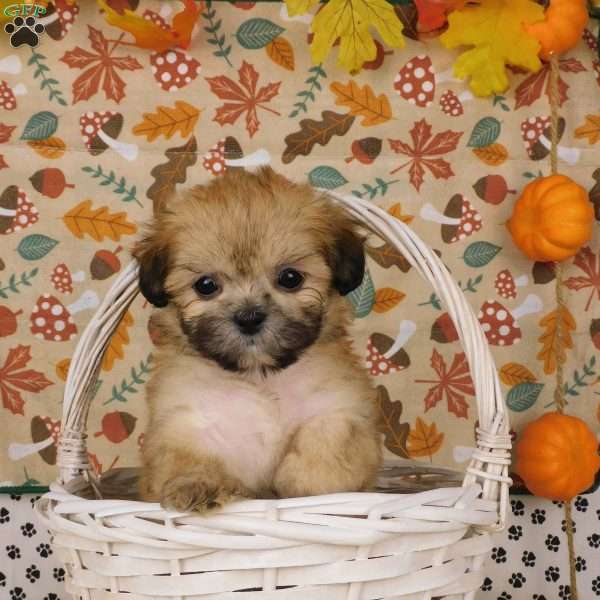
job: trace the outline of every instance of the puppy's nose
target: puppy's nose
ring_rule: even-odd
[[[233,319],[241,332],[249,335],[257,333],[260,329],[267,316],[264,312],[257,308],[246,309],[241,310],[234,314]]]

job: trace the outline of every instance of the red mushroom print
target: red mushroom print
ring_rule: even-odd
[[[399,330],[395,340],[384,334],[375,333],[370,336],[367,346],[367,350],[366,365],[371,375],[376,376],[397,372],[406,369],[410,364],[410,359],[403,347],[416,330],[416,324],[411,321],[401,321]]]
[[[270,154],[264,149],[260,149],[251,154],[244,157],[240,146],[235,138],[228,137],[215,144],[203,158],[203,167],[213,175],[215,176],[223,174],[229,168],[244,168],[251,169],[258,166],[270,164],[271,160]]]
[[[458,81],[452,74],[452,69],[436,75],[430,57],[425,55],[418,55],[409,60],[401,69],[394,80],[394,87],[400,96],[412,104],[422,108],[427,107],[433,102],[435,95],[436,85],[445,81]]]
[[[20,58],[16,55],[8,55],[1,59],[0,60],[0,73],[5,73],[14,75],[20,73],[22,69],[22,64]]]
[[[76,336],[78,330],[72,318],[73,315],[83,310],[96,307],[99,303],[99,298],[95,292],[88,290],[76,302],[65,307],[57,298],[49,294],[44,294],[39,297],[33,309],[30,319],[30,330],[35,337],[49,341],[68,341]]]
[[[184,51],[177,49],[172,49],[162,52],[153,52],[150,56],[151,69],[155,79],[162,89],[169,92],[174,92],[186,86],[194,80],[199,74],[201,65],[196,59],[190,56]]]
[[[13,110],[17,108],[17,102],[16,97],[20,95],[25,95],[27,91],[26,87],[20,83],[13,88],[10,87],[6,81],[0,79],[0,108],[7,110]]]
[[[521,124],[521,135],[527,151],[528,156],[533,160],[541,160],[545,158],[549,155],[551,147],[551,121],[550,117],[543,117],[531,117],[525,120]],[[558,156],[572,166],[578,162],[580,155],[580,150],[577,148],[567,148],[562,146],[558,146]],[[558,123],[558,140],[562,139],[566,124],[564,118],[560,117]]]
[[[46,463],[52,465],[56,464],[57,448],[58,440],[61,426],[61,422],[46,416],[34,416],[31,422],[31,431],[32,443],[28,444],[20,443],[11,443],[8,448],[8,455],[11,460],[16,461],[26,457],[37,452]]]
[[[37,21],[45,26],[45,31],[52,40],[62,40],[67,34],[73,25],[80,10],[78,4],[74,2],[69,2],[66,0],[54,0],[54,3],[48,3],[46,15]]]
[[[468,91],[463,92],[458,97],[452,90],[448,90],[443,93],[440,99],[440,107],[443,113],[449,116],[456,117],[460,116],[464,114],[464,109],[463,102],[473,99],[473,95]]]
[[[68,268],[64,263],[59,263],[53,270],[50,278],[53,286],[59,292],[66,294],[71,294],[73,291],[73,282],[82,282],[85,278],[85,274],[82,270],[72,274]]]
[[[15,185],[11,185],[6,188],[0,196],[0,234],[8,234],[19,231],[31,226],[38,221],[39,217],[37,209],[29,199],[23,190],[19,188]]]
[[[519,342],[522,336],[520,328],[518,324],[519,319],[528,314],[536,313],[541,311],[543,307],[541,300],[538,296],[532,294],[527,296],[524,302],[511,313],[503,305],[496,301],[488,301],[484,303],[478,315],[478,317],[489,344],[495,346],[509,346]]]
[[[583,39],[590,50],[597,52],[598,50],[598,41],[597,36],[593,34],[590,30],[586,28],[583,33]]]
[[[473,208],[468,200],[461,194],[455,194],[450,200],[443,214],[440,214],[435,207],[428,203],[424,204],[420,212],[421,218],[441,224],[441,232],[442,238],[445,243],[453,243],[462,240],[480,230],[482,226],[482,220],[480,214]]]
[[[517,288],[522,287],[528,284],[529,280],[528,275],[523,275],[515,279],[507,268],[499,272],[495,280],[495,289],[502,298],[509,299],[514,299],[517,295]]]
[[[126,160],[131,161],[136,160],[138,153],[138,147],[134,144],[129,144],[117,141],[123,125],[123,118],[121,114],[111,111],[102,111],[100,112],[88,112],[82,115],[79,122],[81,134],[86,147],[93,156],[99,155],[109,147]]]

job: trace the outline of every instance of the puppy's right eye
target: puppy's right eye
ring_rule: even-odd
[[[194,284],[194,288],[199,295],[207,297],[213,295],[219,291],[219,286],[213,278],[209,276],[203,276]]]

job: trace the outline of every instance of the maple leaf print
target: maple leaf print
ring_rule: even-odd
[[[0,143],[4,143],[8,142],[10,138],[12,133],[16,127],[17,126],[12,126],[4,125],[6,124],[0,122]]]
[[[585,276],[570,277],[565,282],[565,286],[569,289],[576,291],[592,288],[588,299],[584,311],[588,311],[595,295],[600,301],[600,250],[597,256],[590,248],[586,246],[581,249],[575,257],[573,264],[584,272]]]
[[[397,140],[388,139],[391,148],[394,152],[408,156],[410,160],[389,173],[393,174],[409,165],[410,183],[419,191],[424,179],[426,167],[436,179],[447,179],[454,175],[449,163],[441,157],[456,149],[463,132],[455,132],[447,130],[432,136],[432,128],[424,119],[415,123],[410,133],[413,145]]]
[[[106,39],[100,30],[88,25],[88,36],[92,49],[96,52],[91,52],[78,47],[66,52],[60,60],[73,69],[85,69],[73,83],[73,104],[83,100],[88,100],[97,93],[101,87],[107,99],[113,100],[118,103],[125,97],[125,90],[126,84],[117,72],[117,69],[131,71],[144,68],[133,56],[113,56],[113,52],[117,49],[121,39],[110,41]]]
[[[19,390],[34,393],[38,393],[47,387],[53,384],[43,374],[34,370],[25,368],[31,359],[30,350],[29,346],[18,345],[17,347],[10,349],[4,364],[0,369],[0,391],[3,406],[14,414],[23,414],[24,401]]]
[[[280,113],[264,105],[275,97],[279,92],[280,82],[270,83],[257,90],[259,75],[252,65],[244,61],[238,72],[239,84],[224,75],[206,78],[213,93],[220,99],[227,101],[217,109],[214,120],[222,126],[226,124],[235,124],[239,117],[246,113],[246,128],[251,138],[258,131],[260,124],[256,108],[261,108],[280,117]]]
[[[436,385],[429,389],[425,398],[425,412],[436,406],[445,396],[447,403],[448,411],[460,418],[468,418],[468,406],[464,394],[473,396],[475,392],[464,352],[456,354],[449,370],[443,358],[434,348],[431,359],[431,366],[439,378],[438,380],[416,380],[416,383],[428,383]]]

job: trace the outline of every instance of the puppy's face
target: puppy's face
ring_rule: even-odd
[[[154,220],[150,233],[135,247],[134,254],[140,263],[140,289],[150,303],[176,311],[179,326],[189,345],[199,353],[229,370],[241,371],[281,369],[295,362],[302,352],[319,338],[323,329],[341,316],[332,313],[333,299],[347,293],[359,285],[365,272],[362,242],[346,214],[307,186],[294,185],[268,168],[254,174],[241,171],[227,173],[207,186],[194,188],[177,200]]]

